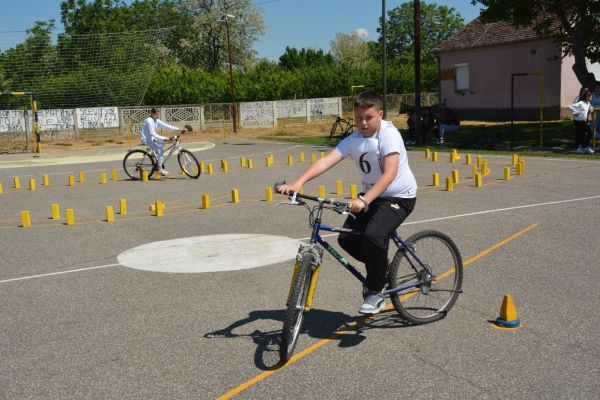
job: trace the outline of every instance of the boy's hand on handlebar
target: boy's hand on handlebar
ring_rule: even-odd
[[[299,192],[300,188],[301,187],[296,187],[296,185],[290,184],[284,184],[277,186],[277,191],[280,193],[288,195],[290,192]]]
[[[351,212],[356,213],[361,212],[365,209],[365,205],[361,200],[357,199],[353,199],[348,202],[348,208]]]

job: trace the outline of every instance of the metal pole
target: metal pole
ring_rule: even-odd
[[[414,0],[414,52],[414,64],[415,86],[415,115],[416,119],[415,124],[415,132],[419,145],[423,143],[421,136],[421,98],[420,75],[420,60],[421,56],[420,31],[420,0]]]
[[[543,144],[543,125],[544,103],[544,75],[542,71],[540,74],[540,145],[542,148]]]
[[[510,144],[511,152],[513,149],[514,126],[514,80],[515,74],[511,74],[511,116],[510,137]]]
[[[233,72],[232,67],[232,55],[230,39],[229,25],[228,20],[229,16],[227,15],[224,17],[225,21],[226,31],[228,51],[229,68],[230,82],[230,92],[232,104],[233,131],[235,133],[237,133],[237,110],[235,94],[235,84]]]
[[[386,4],[385,0],[382,0],[382,62],[383,88],[383,117],[386,118],[387,112],[387,66],[386,68],[387,61],[386,38],[386,14],[385,16],[386,8]]]

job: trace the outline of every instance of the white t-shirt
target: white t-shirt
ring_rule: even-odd
[[[587,121],[588,114],[591,107],[591,104],[587,102],[583,101],[579,101],[569,106],[569,108],[572,112],[573,118],[574,120],[579,121]]]
[[[366,138],[358,131],[353,132],[339,143],[336,148],[343,158],[350,157],[355,161],[362,176],[363,191],[367,192],[382,175],[383,159],[386,155],[393,153],[399,153],[399,164],[396,177],[384,192],[379,195],[383,197],[415,198],[417,189],[416,181],[408,163],[407,153],[401,135],[391,122],[382,120],[379,130],[373,136]]]
[[[141,132],[140,139],[142,143],[147,143],[152,140],[157,141],[165,141],[169,138],[161,135],[156,132],[158,128],[166,129],[175,131],[179,130],[177,127],[167,124],[159,119],[154,120],[152,117],[148,117],[144,122],[142,126]]]

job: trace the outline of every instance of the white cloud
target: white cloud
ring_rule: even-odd
[[[358,28],[355,32],[357,36],[363,39],[367,37],[368,37],[369,33],[367,29],[363,28]]]

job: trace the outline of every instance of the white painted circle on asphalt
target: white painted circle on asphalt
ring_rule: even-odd
[[[195,273],[227,271],[255,268],[294,259],[301,241],[295,239],[279,236],[256,234],[224,234],[220,235],[199,236],[149,243],[125,251],[118,256],[118,262],[125,267],[149,271],[175,273]]]

